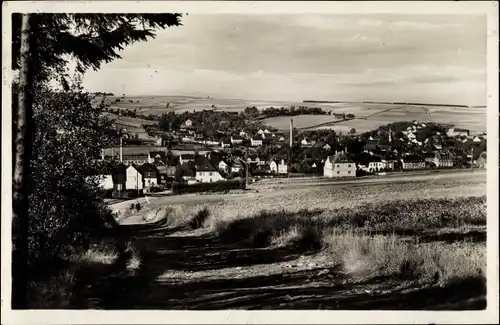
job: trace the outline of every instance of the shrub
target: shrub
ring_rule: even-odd
[[[210,212],[208,208],[206,207],[202,208],[204,209],[199,210],[190,222],[189,224],[192,229],[197,229],[203,227],[204,224],[210,215]]]
[[[172,190],[174,194],[194,193],[199,192],[222,192],[226,190],[239,189],[246,189],[246,185],[244,181],[239,180],[231,181],[223,181],[211,183],[198,183],[190,185],[185,183],[177,182],[172,183]]]

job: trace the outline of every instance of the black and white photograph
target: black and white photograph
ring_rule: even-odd
[[[264,323],[299,322],[318,322],[417,323],[419,313],[427,313],[420,321],[430,323],[498,323],[498,2],[357,2],[188,2],[150,1],[30,2],[8,1],[3,4],[2,215],[2,288],[2,323],[55,323],[57,311],[68,322],[167,323]],[[210,320],[210,313],[189,316],[190,311],[228,311],[228,315]],[[146,311],[185,311],[181,314],[149,317]],[[250,318],[262,311],[279,312],[281,316]],[[384,313],[361,319],[361,311]],[[309,311],[309,316],[292,316],[295,311]],[[14,313],[30,310],[31,318]]]

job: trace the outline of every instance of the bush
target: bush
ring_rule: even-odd
[[[194,193],[201,192],[222,192],[226,190],[241,189],[246,189],[246,185],[244,181],[237,180],[235,181],[223,181],[211,183],[198,183],[190,185],[185,183],[177,182],[172,183],[172,190],[174,194]]]
[[[163,191],[163,188],[161,187],[156,186],[152,187],[149,189],[151,193],[155,193]]]
[[[208,218],[210,216],[210,212],[208,208],[206,207],[202,208],[204,209],[199,210],[190,222],[189,224],[192,229],[197,229],[203,227],[203,226],[205,222]]]

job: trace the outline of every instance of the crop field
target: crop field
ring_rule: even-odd
[[[296,186],[281,184],[252,184],[255,193],[240,195],[191,195],[150,199],[141,211],[144,220],[157,220],[149,225],[128,225],[144,269],[141,277],[150,279],[127,297],[133,308],[178,309],[398,309],[406,310],[423,309],[439,310],[480,309],[485,307],[486,227],[486,180],[484,172],[465,175],[409,178],[405,180],[354,184],[311,184]],[[132,212],[126,212],[130,219],[141,220]]]
[[[458,127],[468,128],[473,132],[481,132],[486,131],[486,108],[440,107],[436,107],[430,106],[426,107],[429,111],[431,115],[431,120],[426,114],[424,109],[419,106],[407,106],[383,104],[359,104],[355,106],[351,104],[329,104],[320,104],[319,106],[328,111],[333,111],[337,113],[353,113],[357,118],[364,117],[368,119],[357,119],[339,122],[334,116],[306,115],[294,116],[294,125],[298,128],[309,128],[314,129],[317,125],[332,121],[331,124],[318,126],[317,128],[324,128],[334,129],[338,132],[348,132],[351,128],[355,128],[359,132],[364,132],[372,130],[389,123],[400,121],[417,120],[421,122],[433,122],[450,124],[454,124]],[[267,118],[261,122],[265,124],[283,130],[289,129],[290,117],[286,116]],[[393,110],[384,111],[390,108]]]
[[[126,128],[128,132],[130,132],[133,136],[136,132],[139,136],[139,138],[148,138],[147,132],[145,130],[141,125],[150,125],[156,123],[153,121],[143,119],[124,116],[120,116],[110,113],[103,114],[110,120],[112,120],[114,125],[118,128]]]

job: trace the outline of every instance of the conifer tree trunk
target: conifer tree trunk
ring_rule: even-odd
[[[13,241],[12,270],[12,309],[25,309],[27,300],[26,294],[27,288],[28,244],[28,211],[29,179],[30,175],[29,168],[32,154],[33,132],[33,77],[31,51],[31,41],[32,15],[25,13],[22,17],[20,65],[18,92],[18,103],[16,115],[12,117],[16,119],[15,146],[15,160],[13,180],[13,230],[12,237]]]

